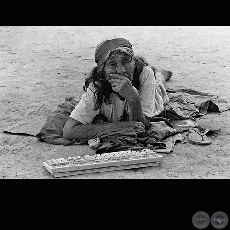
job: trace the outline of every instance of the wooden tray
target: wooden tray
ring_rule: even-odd
[[[48,161],[43,162],[43,166],[53,175],[56,177],[84,174],[91,173],[95,173],[111,171],[122,170],[134,168],[137,168],[153,166],[157,166],[161,164],[164,157],[160,155],[149,149],[143,149],[141,150],[131,150],[116,152],[97,154],[92,156],[86,155],[83,156],[63,158],[47,160]]]

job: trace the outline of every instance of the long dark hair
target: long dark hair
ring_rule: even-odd
[[[94,109],[96,110],[100,108],[103,102],[107,104],[111,103],[110,98],[110,96],[112,92],[112,88],[109,82],[105,79],[105,75],[103,70],[104,68],[100,69],[97,65],[95,68],[94,66],[89,74],[89,75],[90,76],[85,79],[85,84],[83,87],[84,91],[86,91],[90,83],[92,82],[94,87],[96,91],[95,92],[96,105]],[[154,73],[155,73],[155,69],[154,67],[149,65],[149,64],[145,59],[144,57],[140,56],[135,56],[134,59],[135,63],[134,72],[132,83],[133,86],[138,90],[140,87],[140,80],[139,78],[144,66],[148,66],[153,69]]]

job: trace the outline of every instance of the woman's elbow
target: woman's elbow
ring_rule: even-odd
[[[69,118],[63,128],[63,137],[64,139],[71,140],[75,138],[75,134],[74,136],[75,131],[74,131],[77,125],[82,123],[79,123],[81,122],[75,120],[71,118]]]
[[[71,133],[72,133],[70,127],[69,128],[66,124],[63,128],[63,138],[68,140],[72,140],[73,139]]]

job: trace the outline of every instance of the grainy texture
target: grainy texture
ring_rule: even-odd
[[[1,26],[0,31],[0,129],[2,130],[11,126],[26,127],[31,132],[36,133],[44,122],[49,112],[55,110],[58,104],[63,103],[65,97],[73,95],[81,96],[85,76],[94,64],[94,52],[97,45],[106,38],[123,37],[131,41],[135,53],[144,55],[151,64],[173,71],[173,76],[168,85],[174,87],[185,87],[218,95],[224,99],[230,102],[230,79],[229,75],[230,69],[230,27],[205,27],[201,26],[189,27],[154,26],[150,27],[100,27],[96,26],[90,27],[67,27],[56,26],[38,27],[28,26],[12,27]],[[230,178],[230,110],[219,115],[216,119],[220,121],[222,126],[219,133],[211,136],[212,144],[205,146],[201,146],[188,143],[176,144],[173,153],[165,156],[161,167],[156,167],[131,170],[74,176],[68,178]],[[0,133],[0,178],[53,178],[46,169],[42,166],[42,162],[49,159],[86,154],[93,154],[93,150],[86,146],[59,146],[38,142],[34,137],[17,136]]]

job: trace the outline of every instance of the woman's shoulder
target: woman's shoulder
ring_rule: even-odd
[[[154,73],[151,67],[149,66],[144,66],[142,70],[141,74],[154,74]]]
[[[142,82],[146,82],[144,81],[150,80],[154,78],[154,72],[151,68],[150,66],[144,66],[140,75],[140,81]]]

